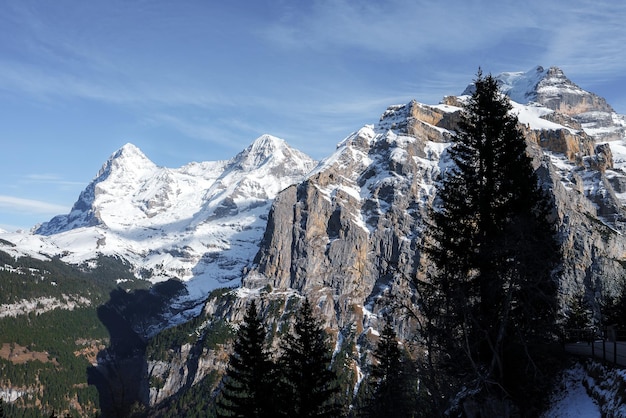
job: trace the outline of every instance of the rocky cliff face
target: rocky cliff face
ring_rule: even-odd
[[[312,298],[336,330],[355,322],[363,329],[376,326],[376,315],[389,306],[383,302],[390,299],[410,304],[411,296],[407,278],[417,275],[421,265],[419,247],[427,209],[433,204],[436,183],[447,162],[445,151],[458,121],[463,98],[447,97],[441,105],[428,106],[417,103],[389,107],[376,125],[366,126],[344,140],[335,153],[302,183],[292,186],[277,196],[270,211],[267,228],[254,267],[243,280],[244,287],[254,290],[268,285],[276,293],[291,290]],[[527,101],[514,107],[520,118],[520,127],[527,137],[529,149],[545,188],[550,191],[554,199],[554,215],[559,227],[564,256],[560,277],[562,298],[564,302],[575,293],[585,293],[593,300],[616,292],[624,272],[625,251],[623,194],[625,177],[622,167],[613,163],[613,147],[621,153],[622,140],[606,144],[606,136],[589,127],[591,115],[613,112],[603,99],[584,91],[570,81],[556,68],[545,69],[534,69],[542,77],[532,84],[533,92],[525,94]],[[618,117],[612,116],[608,129],[618,133],[625,126]],[[399,327],[409,332],[410,326],[399,321]]]
[[[390,106],[376,124],[365,126],[342,141],[333,155],[327,158],[301,182],[288,187],[277,195],[272,204],[263,238],[251,268],[246,270],[241,287],[230,293],[229,302],[214,297],[205,304],[204,315],[208,318],[223,318],[235,324],[241,321],[247,304],[254,297],[272,330],[288,319],[301,297],[307,296],[337,342],[356,340],[354,363],[358,363],[373,345],[382,312],[393,312],[398,336],[409,340],[417,327],[398,307],[403,306],[417,310],[409,279],[419,274],[427,264],[419,250],[428,210],[436,201],[436,184],[450,163],[446,150],[457,126],[464,97],[449,96],[440,105],[430,106],[413,101],[405,105]],[[510,73],[502,76],[504,90],[521,103],[513,103],[542,187],[553,197],[553,217],[558,226],[563,255],[562,269],[558,272],[562,306],[575,295],[583,293],[594,306],[596,316],[600,315],[597,301],[620,290],[626,263],[625,215],[626,191],[626,145],[624,117],[614,113],[604,100],[575,86],[559,69],[537,68],[525,73]],[[225,366],[217,353],[207,353],[203,361],[218,368]],[[161,376],[169,376],[169,393],[174,393],[176,375],[161,370]],[[156,371],[165,366],[155,362],[150,366]],[[186,361],[181,349],[179,362]],[[153,402],[163,399],[154,394]]]
[[[419,250],[429,208],[437,204],[436,185],[450,164],[446,150],[453,139],[465,98],[449,96],[440,104],[431,106],[413,102],[389,107],[375,124],[362,127],[341,142],[334,153],[314,168],[314,162],[271,136],[263,137],[230,161],[192,164],[179,169],[164,169],[150,164],[130,145],[113,156],[69,213],[45,224],[38,230],[58,246],[79,226],[95,226],[97,232],[89,239],[103,251],[113,247],[126,237],[145,244],[132,247],[131,257],[139,258],[155,277],[169,275],[196,280],[203,276],[213,284],[240,285],[225,297],[209,297],[203,309],[204,324],[197,329],[198,339],[170,349],[167,358],[147,358],[145,395],[153,406],[208,376],[210,371],[223,371],[227,360],[228,345],[206,347],[201,337],[208,323],[222,320],[235,325],[242,320],[247,304],[253,297],[273,330],[289,319],[300,299],[307,296],[337,342],[356,339],[355,365],[372,346],[382,313],[393,312],[398,336],[409,340],[417,326],[398,307],[417,309],[409,280],[428,267]],[[507,73],[499,76],[504,92],[510,96],[541,183],[553,198],[553,213],[563,251],[563,267],[558,273],[563,307],[576,294],[585,293],[599,317],[598,300],[617,292],[622,284],[626,262],[626,170],[626,118],[616,114],[604,100],[571,83],[558,68],[536,68],[524,73]],[[125,217],[108,209],[120,202],[131,202]]]
[[[385,308],[384,295],[402,295],[410,299],[407,279],[419,269],[417,248],[425,214],[432,200],[441,157],[448,133],[417,118],[420,114],[446,115],[442,110],[420,106],[420,113],[416,112],[416,102],[405,106],[393,107],[387,110],[377,127],[367,126],[347,138],[333,155],[305,181],[282,192],[272,207],[261,249],[256,258],[257,267],[244,279],[243,286],[252,288],[267,283],[277,292],[294,289],[309,296],[328,316],[329,326],[339,329],[355,322],[366,329],[375,322],[375,315]],[[425,138],[433,138],[433,132],[440,132],[437,143]]]

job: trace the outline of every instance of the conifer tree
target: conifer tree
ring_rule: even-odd
[[[409,417],[414,416],[415,392],[411,390],[414,386],[412,374],[409,369],[409,363],[397,340],[397,336],[392,324],[392,320],[388,317],[385,322],[378,344],[373,354],[377,362],[373,366],[367,382],[374,392],[360,415],[371,417]]]
[[[427,324],[424,330],[434,336],[443,355],[437,359],[460,374],[473,375],[476,381],[499,388],[512,389],[513,363],[520,360],[505,357],[507,353],[530,352],[527,347],[531,341],[547,337],[554,326],[556,303],[556,285],[552,275],[559,258],[554,226],[548,221],[549,209],[548,199],[539,185],[526,149],[525,137],[517,127],[517,118],[510,113],[511,107],[507,97],[500,94],[497,82],[491,75],[484,77],[479,70],[474,92],[465,105],[460,126],[449,152],[453,166],[442,174],[443,180],[436,190],[439,202],[432,211],[430,224],[425,233],[424,252],[435,265],[427,282],[416,282]]]
[[[231,417],[274,417],[272,401],[272,372],[273,366],[268,354],[265,343],[266,332],[258,314],[255,301],[253,300],[247,310],[244,319],[236,335],[233,352],[230,357],[223,387],[217,403],[218,416]]]
[[[280,416],[295,417],[333,417],[338,416],[339,406],[333,403],[333,398],[338,389],[336,373],[331,370],[332,351],[328,342],[328,337],[321,324],[313,315],[312,308],[309,302],[306,298],[296,315],[293,329],[293,333],[288,333],[281,342],[282,354],[279,360],[280,379],[279,384],[280,405],[281,409]]]

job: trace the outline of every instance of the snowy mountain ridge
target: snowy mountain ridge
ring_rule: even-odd
[[[377,123],[365,126],[348,136],[304,181],[285,190],[274,201],[263,241],[253,267],[242,280],[249,292],[270,288],[279,294],[293,291],[308,295],[323,313],[329,327],[337,330],[354,322],[364,329],[378,329],[377,316],[386,309],[386,294],[400,301],[412,293],[403,277],[411,277],[423,269],[419,248],[427,214],[434,201],[437,181],[450,164],[447,151],[459,122],[466,95],[447,97],[438,105],[427,105],[412,101],[406,104],[389,106]],[[517,96],[523,103],[512,102],[512,112],[517,116],[543,187],[555,197],[555,216],[563,246],[564,266],[561,282],[563,303],[575,293],[610,294],[616,291],[617,278],[622,276],[626,241],[622,238],[626,228],[626,173],[623,169],[626,158],[626,141],[623,117],[607,111],[606,102],[587,92],[571,94],[573,82],[563,79],[561,70],[554,67],[547,70],[538,67],[524,73],[510,73],[502,77],[515,87]],[[599,124],[606,113],[611,116],[603,131],[594,131],[580,121]],[[409,338],[412,325],[398,325],[400,338]],[[559,90],[562,94],[545,99],[544,90],[552,92]],[[553,97],[561,97],[562,103],[551,102]],[[359,310],[351,311],[348,306],[358,306]]]
[[[224,319],[233,325],[242,320],[248,300],[256,298],[260,312],[277,315],[274,321],[283,321],[292,297],[307,296],[339,344],[355,340],[357,369],[365,352],[371,351],[384,315],[389,312],[389,300],[419,310],[407,277],[419,275],[426,261],[420,251],[423,232],[441,175],[449,166],[448,152],[466,96],[450,96],[434,106],[415,102],[389,106],[376,123],[366,125],[345,137],[333,153],[318,164],[274,136],[264,135],[229,161],[191,163],[177,169],[158,167],[130,143],[114,153],[82,193],[69,214],[58,216],[40,226],[36,233],[0,233],[0,249],[15,255],[56,256],[70,263],[90,262],[98,254],[119,256],[131,263],[137,275],[156,283],[173,277],[186,282],[190,300],[205,302],[188,311],[195,315],[203,308],[204,318]],[[554,199],[554,218],[563,252],[563,269],[559,272],[561,304],[577,294],[587,295],[595,313],[601,295],[615,295],[623,278],[626,261],[626,117],[616,114],[603,99],[576,86],[557,68],[534,67],[530,71],[497,75],[504,91],[512,100],[512,112],[517,115],[542,186]],[[153,359],[148,368],[154,380],[143,379],[152,407],[204,377],[210,371],[223,367],[224,356],[190,343],[173,351],[176,361]],[[398,314],[394,322],[399,339],[413,339],[417,326],[412,317]],[[211,289],[227,286],[239,288],[224,298],[217,292],[204,300]],[[22,302],[10,306],[17,315],[26,311]],[[148,387],[150,381],[160,381],[159,387]]]
[[[275,195],[289,185],[300,181],[317,163],[309,157],[287,145],[284,140],[264,134],[231,160],[194,163],[175,169],[156,166],[133,144],[126,144],[112,155],[103,165],[96,176],[80,195],[69,214],[57,216],[40,226],[31,234],[6,233],[2,237],[17,246],[1,248],[6,251],[42,257],[60,255],[63,261],[78,264],[92,259],[98,254],[120,256],[133,264],[137,275],[154,282],[175,278],[187,281],[191,299],[199,299],[213,288],[237,284],[243,268],[253,259],[263,232],[266,214]]]
[[[313,183],[322,197],[336,206],[336,215],[327,221],[327,229],[352,223],[365,234],[375,234],[386,213],[398,210],[399,176],[405,176],[417,201],[408,207],[412,211],[423,211],[432,199],[439,174],[447,164],[445,149],[452,139],[464,97],[447,96],[441,104],[427,105],[413,101],[407,104],[390,106],[376,124],[367,125],[344,139],[333,154],[319,164],[276,137],[264,134],[231,160],[191,163],[176,169],[155,166],[135,145],[127,144],[113,154],[81,194],[69,214],[56,216],[31,234],[2,233],[1,237],[16,246],[0,246],[4,251],[41,257],[61,256],[62,260],[78,264],[92,259],[98,254],[120,256],[133,264],[137,275],[154,282],[175,278],[186,281],[192,298],[199,299],[213,288],[239,285],[243,273],[251,268],[264,235],[267,217],[274,198],[290,185]],[[566,190],[579,190],[587,196],[585,205],[595,206],[602,220],[615,230],[621,230],[623,219],[621,206],[626,203],[626,145],[624,141],[625,117],[615,114],[604,100],[581,89],[566,78],[560,69],[536,67],[528,71],[504,73],[497,76],[503,90],[513,101],[513,111],[549,159]],[[330,234],[328,246],[338,245],[337,236]],[[602,173],[584,168],[602,165]],[[358,202],[357,208],[351,209],[349,202]],[[596,152],[596,147],[603,145],[602,152]],[[463,93],[471,92],[472,84]]]

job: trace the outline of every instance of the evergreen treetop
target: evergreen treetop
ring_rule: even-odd
[[[363,415],[369,417],[413,417],[417,412],[417,392],[415,388],[416,379],[411,370],[411,363],[398,342],[391,317],[387,317],[376,348],[372,354],[376,361],[368,378],[368,382],[373,392],[364,409]]]
[[[281,342],[282,354],[279,360],[279,364],[281,379],[279,383],[279,391],[282,416],[296,417],[332,417],[337,416],[338,406],[332,402],[333,396],[338,389],[336,374],[331,369],[332,351],[329,345],[328,337],[321,324],[314,316],[310,302],[305,298],[296,315],[292,333],[288,333]]]
[[[528,343],[549,337],[554,325],[556,305],[556,286],[553,273],[559,258],[554,226],[549,221],[549,202],[539,184],[526,149],[526,143],[507,97],[500,93],[497,81],[490,75],[484,77],[479,70],[474,92],[465,105],[460,124],[449,153],[454,164],[442,175],[443,179],[437,189],[438,204],[431,210],[430,223],[425,232],[423,250],[433,264],[426,282],[416,282],[423,311],[427,319],[422,333],[433,339],[428,343],[431,356],[441,353],[438,367],[460,376],[473,376],[478,385],[514,390],[515,383],[510,382],[516,368],[506,354],[519,351],[529,353]]]
[[[273,417],[271,385],[272,371],[273,366],[265,346],[266,331],[258,315],[255,301],[253,300],[247,310],[243,321],[237,333],[234,344],[233,352],[230,357],[222,391],[217,405],[218,415],[228,417]]]

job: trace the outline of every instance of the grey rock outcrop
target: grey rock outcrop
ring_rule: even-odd
[[[446,163],[446,147],[458,122],[460,101],[447,98],[444,106],[426,106],[415,102],[388,108],[376,126],[366,126],[346,139],[331,158],[303,183],[290,187],[277,197],[270,212],[267,229],[252,271],[243,281],[243,286],[252,289],[266,284],[277,291],[295,290],[314,299],[323,311],[331,315],[330,324],[338,329],[358,320],[361,328],[376,327],[376,315],[387,309],[389,299],[408,306],[412,303],[409,279],[419,274],[421,262],[419,248],[428,208],[433,204],[435,186]],[[552,96],[538,94],[538,100],[547,100],[556,109],[567,108],[568,114],[549,113],[551,121],[567,121],[571,125],[555,129],[520,126],[527,138],[529,149],[545,188],[551,192],[563,251],[563,267],[559,277],[563,307],[575,293],[585,292],[596,304],[604,295],[617,293],[624,270],[626,242],[622,235],[625,211],[612,185],[624,188],[624,174],[614,168],[611,148],[585,132],[578,121],[571,116],[575,111],[606,107],[605,102],[588,95],[576,103],[573,94],[564,96],[565,104],[559,105]],[[571,88],[558,71],[548,70],[552,84]],[[357,310],[345,306],[364,307],[367,315],[356,315]],[[398,321],[398,328],[409,329],[408,324]]]
[[[568,79],[560,68],[554,67],[550,67],[547,71],[544,78],[540,80],[536,88],[536,96],[535,101],[561,114],[572,116],[586,114],[590,112],[603,112],[610,113],[614,112],[611,106],[607,103],[605,99],[600,97],[595,94],[585,91]]]
[[[302,297],[308,297],[336,340],[356,339],[359,359],[371,346],[383,314],[392,312],[398,337],[408,340],[413,337],[417,329],[414,318],[406,314],[406,307],[419,314],[410,280],[421,275],[428,262],[419,250],[429,208],[436,204],[436,185],[450,164],[446,150],[458,125],[463,98],[449,96],[440,105],[428,106],[416,102],[388,107],[376,125],[367,125],[341,142],[334,154],[325,160],[301,182],[286,188],[273,201],[263,238],[251,268],[247,269],[240,288],[232,292],[233,298],[225,305],[214,299],[205,305],[204,313],[239,323],[251,298],[257,300],[261,311],[274,331],[287,321]],[[626,214],[625,209],[626,175],[602,132],[585,130],[593,121],[590,112],[612,112],[605,102],[592,95],[575,93],[560,71],[549,69],[550,86],[564,89],[563,97],[546,92],[548,83],[538,82],[528,98],[551,105],[540,122],[520,124],[541,185],[552,196],[554,221],[557,226],[563,257],[561,268],[557,271],[562,312],[566,316],[569,300],[582,292],[592,304],[596,320],[601,319],[600,302],[606,295],[615,295],[621,290],[626,262]],[[622,129],[613,116],[614,133]]]

